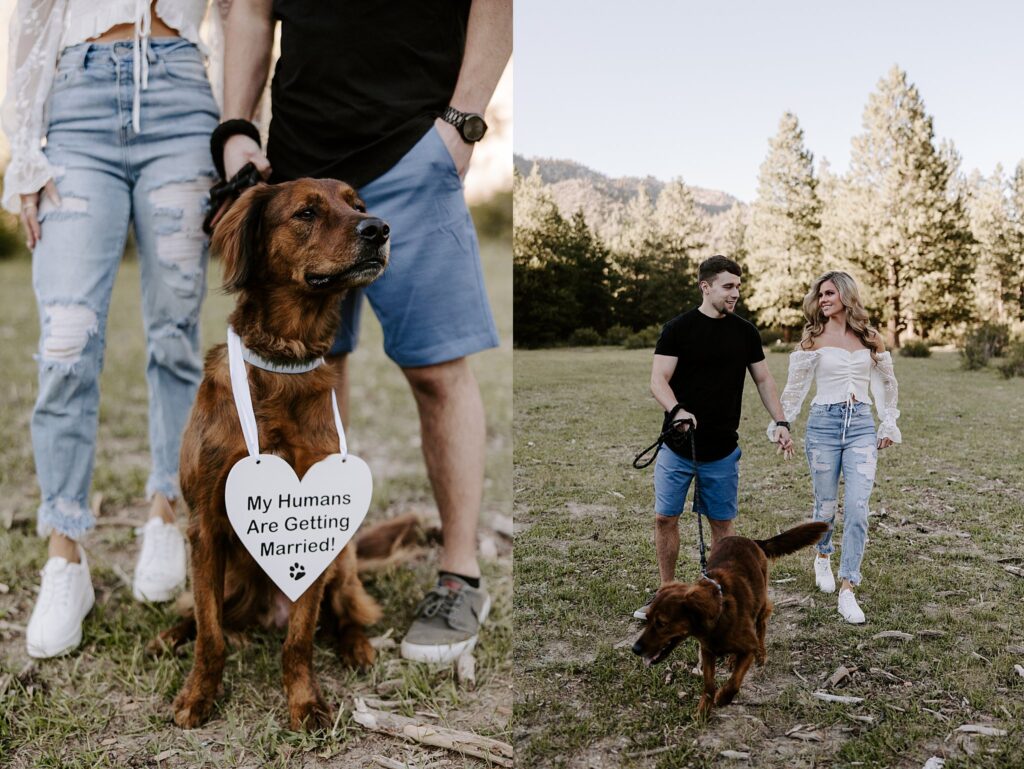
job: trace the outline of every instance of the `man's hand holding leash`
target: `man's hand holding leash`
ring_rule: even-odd
[[[271,172],[271,166],[259,143],[247,135],[239,133],[231,136],[223,143],[223,161],[226,180],[232,178],[244,166],[250,162],[254,164],[264,180],[269,179]]]

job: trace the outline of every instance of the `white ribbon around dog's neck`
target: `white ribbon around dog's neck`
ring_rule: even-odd
[[[242,351],[242,344],[240,338],[229,325],[227,332],[228,357],[230,378],[234,400],[249,454],[255,458],[259,457],[259,443],[257,426],[252,403],[248,378]],[[339,452],[343,460],[348,456],[347,445],[344,429],[340,415],[335,392],[332,388],[331,397],[334,419],[339,439]]]

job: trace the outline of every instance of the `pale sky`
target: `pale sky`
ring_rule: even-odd
[[[934,121],[937,139],[952,139],[963,158],[963,168],[990,174],[997,162],[1011,170],[1024,156],[1024,3],[1013,0],[859,0],[855,2],[724,0],[648,0],[628,4],[615,0],[515,0],[515,39],[517,66],[514,151],[523,155],[573,159],[612,176],[683,177],[687,183],[722,190],[749,202],[756,196],[757,173],[784,110],[797,114],[815,161],[826,156],[835,172],[847,169],[851,138],[861,131],[861,117],[869,94],[893,64],[901,66],[917,86]]]

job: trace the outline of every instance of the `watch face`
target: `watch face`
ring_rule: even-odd
[[[462,127],[462,133],[465,140],[471,142],[475,142],[482,139],[487,129],[487,126],[482,117],[478,115],[472,114],[467,116]]]

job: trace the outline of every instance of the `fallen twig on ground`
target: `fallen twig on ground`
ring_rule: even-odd
[[[846,704],[856,704],[866,701],[862,697],[834,695],[823,692],[814,692],[812,696],[822,701]]]
[[[490,761],[502,767],[513,767],[513,750],[510,744],[464,731],[423,724],[413,719],[398,715],[370,709],[362,698],[356,698],[352,718],[359,724],[369,730],[403,738],[427,745],[443,748]]]
[[[908,633],[892,630],[890,631],[883,631],[873,636],[873,639],[879,639],[890,638],[907,641],[912,640],[914,636]]]
[[[966,724],[956,728],[956,732],[972,734],[978,734],[984,736],[1006,736],[1008,730],[977,724]]]

